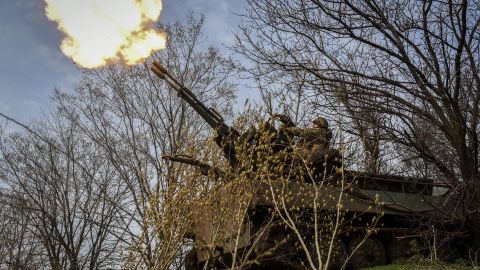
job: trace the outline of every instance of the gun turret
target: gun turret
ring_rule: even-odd
[[[228,160],[231,167],[236,167],[237,161],[235,151],[235,142],[241,134],[235,129],[225,124],[223,117],[213,108],[206,107],[193,93],[174,77],[158,62],[154,61],[151,69],[158,77],[162,79],[176,91],[178,96],[189,104],[207,123],[211,127],[216,131],[217,135],[215,140],[224,153],[225,156]]]

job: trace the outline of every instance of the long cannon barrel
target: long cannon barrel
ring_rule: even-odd
[[[225,133],[224,136],[228,136],[231,132],[236,133],[233,135],[237,136],[240,135],[238,131],[226,125],[222,116],[213,108],[208,108],[187,88],[168,72],[169,71],[158,62],[154,60],[151,70],[159,77],[165,81],[177,92],[178,96],[184,100],[197,111],[202,118],[213,128],[220,133]]]
[[[211,166],[197,160],[192,157],[183,155],[164,155],[161,157],[165,160],[187,164],[198,167],[204,168],[208,170],[212,167]]]
[[[222,149],[231,166],[234,167],[237,163],[234,145],[240,134],[236,129],[225,124],[223,117],[213,108],[208,108],[187,88],[173,76],[169,73],[167,69],[158,62],[154,61],[151,67],[151,69],[158,77],[162,79],[176,91],[178,96],[188,103],[207,123],[211,127],[216,131],[218,135],[216,139],[217,143]]]
[[[182,163],[197,167],[202,174],[206,176],[210,176],[210,173],[213,172],[217,177],[222,176],[227,174],[221,170],[217,168],[197,160],[189,156],[181,155],[163,155],[162,158],[169,161]]]

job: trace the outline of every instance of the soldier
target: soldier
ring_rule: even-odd
[[[329,148],[332,135],[329,129],[327,120],[322,117],[318,117],[313,122],[313,128],[284,127],[284,132],[289,135],[301,138],[297,145],[299,155],[306,163],[308,167],[315,169],[316,172],[322,173],[327,164],[327,174],[334,165],[338,165],[338,161],[334,160],[339,157],[338,150]]]
[[[313,121],[313,132],[305,139],[308,139],[308,145],[311,151],[309,157],[308,162],[312,164],[320,158],[319,156],[324,150],[329,148],[330,142],[332,136],[328,126],[328,123],[326,119],[322,117],[319,117]]]

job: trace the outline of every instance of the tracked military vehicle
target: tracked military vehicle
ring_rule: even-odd
[[[418,179],[392,175],[383,175],[343,170],[339,165],[338,156],[328,157],[314,170],[309,170],[309,166],[287,166],[295,163],[294,142],[278,147],[278,139],[282,136],[270,124],[268,130],[269,151],[265,150],[258,135],[245,136],[225,123],[217,111],[206,106],[156,61],[151,68],[153,72],[168,83],[174,91],[196,111],[217,133],[216,142],[224,153],[230,167],[227,172],[184,156],[165,156],[168,160],[185,163],[195,166],[206,176],[223,179],[222,184],[212,190],[200,206],[198,218],[192,222],[191,232],[186,237],[193,239],[194,247],[186,258],[186,269],[296,269],[317,268],[329,264],[329,269],[360,268],[385,264],[417,254],[425,256],[429,245],[434,245],[439,257],[453,258],[462,236],[445,237],[451,231],[458,231],[455,217],[461,209],[445,205],[448,188],[428,179]],[[246,146],[248,154],[237,152]],[[247,164],[249,160],[255,160],[255,165]]]

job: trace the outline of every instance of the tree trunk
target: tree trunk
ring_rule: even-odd
[[[471,234],[473,244],[469,252],[470,259],[472,259],[477,262],[480,257],[480,181],[476,180],[479,178],[474,178],[474,180],[467,186],[468,188],[466,196],[468,205],[465,205],[467,214],[466,218],[467,222],[467,228]]]
[[[470,214],[467,218],[467,223],[468,229],[472,236],[473,245],[471,247],[469,251],[468,258],[469,259],[476,262],[480,259],[480,212],[475,212],[477,213]]]

